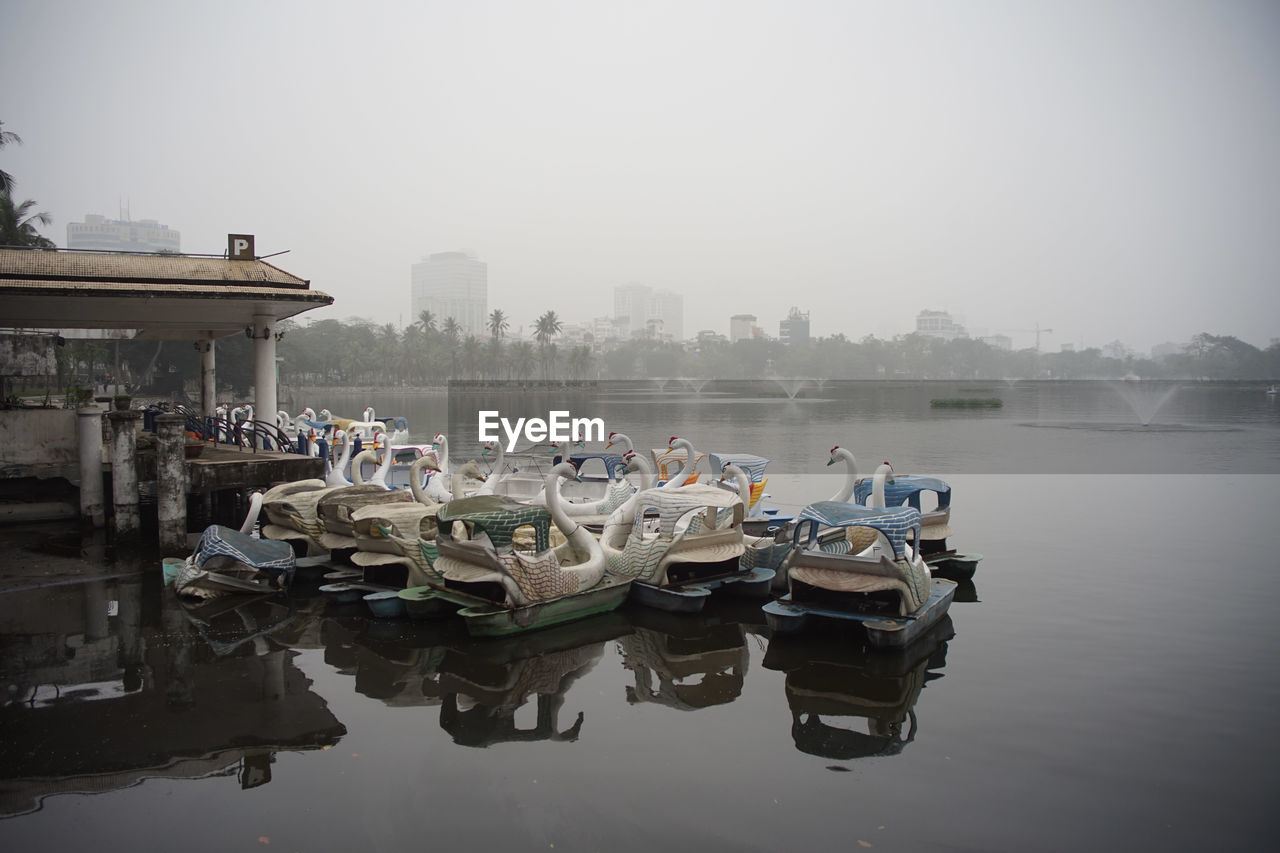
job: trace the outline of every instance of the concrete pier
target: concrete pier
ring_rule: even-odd
[[[137,427],[142,413],[138,411],[109,411],[108,416],[112,429],[112,448],[111,457],[113,486],[114,530],[118,541],[136,538],[140,528],[139,492],[136,456],[137,442]]]
[[[181,556],[187,553],[187,480],[184,429],[187,419],[181,414],[168,413],[156,416],[157,452],[156,477],[158,498],[159,546],[165,556]]]
[[[80,503],[81,516],[98,529],[105,525],[104,492],[102,470],[102,417],[104,410],[96,405],[77,409],[77,434],[79,447]]]
[[[255,410],[257,419],[274,424],[277,410],[276,363],[276,318],[268,314],[254,314],[252,330],[254,341],[255,367]]]
[[[215,341],[211,338],[207,340],[197,342],[197,348],[201,353],[201,390],[202,414],[207,417],[213,417],[216,413],[216,373],[215,366],[216,358]]]

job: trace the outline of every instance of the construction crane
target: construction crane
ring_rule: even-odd
[[[1000,329],[999,332],[1031,333],[1035,333],[1035,348],[1038,353],[1040,350],[1041,334],[1052,334],[1054,330],[1051,328],[1041,328],[1037,323],[1034,329]]]

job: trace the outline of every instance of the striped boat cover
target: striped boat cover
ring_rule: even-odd
[[[204,531],[191,558],[193,566],[198,570],[217,571],[222,558],[244,565],[270,576],[277,586],[285,587],[291,582],[296,566],[295,555],[288,542],[259,539],[222,525],[212,525]]]
[[[917,509],[910,507],[894,507],[886,509],[869,508],[861,505],[830,501],[822,501],[805,507],[796,518],[797,526],[796,532],[797,542],[805,526],[799,523],[810,519],[820,526],[829,528],[858,526],[874,528],[882,533],[892,546],[896,559],[903,559],[906,553],[908,532],[914,531],[915,540],[919,540],[921,528],[921,515]],[[808,535],[810,540],[817,530],[811,529]]]
[[[945,509],[951,503],[951,487],[944,481],[933,477],[910,475],[895,475],[893,482],[885,482],[885,505],[891,507],[900,506],[905,503],[909,506],[919,510],[921,506],[921,492],[932,491],[938,495],[938,509]],[[867,477],[859,480],[855,483],[854,498],[857,503],[865,504],[871,495],[873,487],[873,478]]]
[[[658,481],[668,481],[679,466],[685,464],[686,452],[682,449],[656,448],[651,450]],[[689,473],[684,479],[684,485],[696,484],[697,478],[697,465],[707,454],[697,453],[693,465],[682,468]]]

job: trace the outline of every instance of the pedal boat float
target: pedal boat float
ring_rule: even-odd
[[[921,513],[913,507],[880,508],[826,501],[806,506],[796,518],[792,552],[787,558],[789,594],[763,606],[767,622],[776,635],[800,631],[812,620],[837,620],[861,623],[870,644],[882,648],[903,648],[925,633],[946,614],[958,586],[954,581],[932,578],[928,566],[914,550],[908,536],[920,542]],[[823,529],[870,528],[877,532],[876,543],[855,554],[837,554],[820,549],[819,534]]]

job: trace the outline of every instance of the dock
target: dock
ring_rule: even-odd
[[[234,445],[205,443],[197,457],[185,459],[188,494],[202,494],[231,489],[267,488],[277,483],[324,477],[324,462],[319,458],[290,453],[242,448]],[[143,450],[138,457],[138,471],[141,481],[156,480],[156,452]]]

